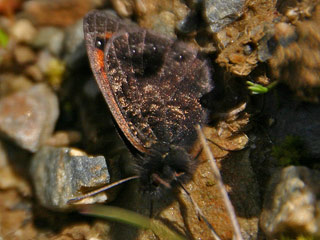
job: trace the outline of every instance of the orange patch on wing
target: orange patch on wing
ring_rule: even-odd
[[[98,49],[96,49],[97,53],[96,51],[97,58],[97,62],[100,69],[100,71],[103,75],[104,78],[107,78],[107,76],[104,69],[104,52],[102,50]]]
[[[105,37],[107,40],[110,39],[113,34],[112,32],[106,32],[105,35]]]

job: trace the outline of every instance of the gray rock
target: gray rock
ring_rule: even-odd
[[[319,214],[320,208],[320,188],[319,184],[320,180],[320,172],[303,167],[298,167],[290,166],[275,173],[272,178],[265,196],[263,210],[260,219],[260,223],[261,227],[267,236],[274,239],[284,234],[296,235],[315,236],[320,237],[320,218]]]
[[[109,183],[110,181],[110,177],[104,156],[90,157],[86,156],[86,154],[78,150],[69,148],[58,148],[46,146],[40,149],[35,155],[32,160],[30,171],[35,189],[37,198],[42,205],[50,209],[63,210],[72,206],[67,201],[78,196],[83,194],[81,190],[92,188],[96,188]],[[94,196],[89,199],[85,203],[103,202],[109,199],[105,192]]]
[[[241,16],[243,7],[245,2],[245,0],[227,0],[229,1],[221,0],[205,0],[204,3],[204,17],[208,23],[210,27],[210,29],[213,33],[218,32],[224,27],[229,24],[236,20],[237,18]]]
[[[63,59],[64,59],[68,66],[68,67],[72,69],[85,61],[82,60],[87,58],[87,54],[86,49],[84,45],[83,22],[82,19],[75,24],[69,27],[65,30],[64,47]]]
[[[54,129],[56,121],[59,115],[58,100],[55,94],[44,84],[39,84],[29,89],[15,93],[1,99],[0,102],[0,132],[6,137],[12,140],[19,146],[29,151],[34,152],[50,137]]]
[[[264,62],[271,58],[278,44],[276,40],[274,38],[274,24],[270,23],[272,24],[266,24],[264,27],[264,36],[260,39],[258,47],[258,57],[259,61]]]
[[[61,52],[63,47],[64,33],[61,29],[53,27],[44,27],[39,30],[39,31],[35,38],[33,43],[32,43],[34,47],[41,48],[45,48],[49,50],[53,55],[58,56],[59,56]]]
[[[58,59],[54,58],[52,54],[46,49],[43,50],[38,53],[38,58],[36,63],[36,67],[40,70],[42,74],[48,74],[49,70],[50,63]]]
[[[65,31],[64,48],[67,54],[68,53],[73,53],[77,48],[83,41],[84,40],[83,25],[83,20],[81,19],[75,24],[74,24],[66,29]]]

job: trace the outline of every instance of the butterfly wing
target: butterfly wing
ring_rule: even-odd
[[[116,33],[108,38],[102,52],[96,51],[88,51],[91,64],[96,71],[95,76],[102,92],[114,117],[123,133],[134,147],[141,152],[147,152],[151,145],[158,142],[183,146],[187,146],[195,140],[196,134],[194,126],[205,121],[205,112],[200,103],[200,98],[212,88],[210,81],[209,68],[206,61],[201,60],[195,50],[182,43],[141,28],[135,25],[129,27],[121,21],[116,23]],[[96,27],[88,26],[90,35],[86,37],[87,44],[95,46],[98,34],[103,34],[108,35],[110,17],[105,16],[104,23],[93,16]]]
[[[139,138],[131,132],[127,121],[122,114],[113,92],[110,80],[107,75],[104,65],[104,50],[113,34],[120,30],[128,30],[136,27],[136,25],[123,23],[120,19],[109,12],[93,10],[94,11],[89,12],[84,19],[84,34],[87,51],[91,67],[99,87],[117,123],[120,127],[127,138],[135,148],[142,152],[146,151]]]

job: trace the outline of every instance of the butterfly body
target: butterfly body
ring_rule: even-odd
[[[148,30],[141,28],[134,24],[126,22],[111,14],[103,11],[91,11],[84,20],[84,29],[86,44],[91,66],[100,89],[119,128],[126,139],[136,151],[137,169],[142,189],[155,195],[163,189],[171,188],[178,182],[184,182],[190,179],[196,166],[195,162],[188,153],[197,136],[195,128],[195,124],[202,124],[206,121],[207,113],[200,103],[200,98],[213,88],[211,81],[210,70],[206,61],[200,58],[198,52],[184,43],[168,38]]]

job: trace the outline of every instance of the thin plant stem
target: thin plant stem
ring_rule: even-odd
[[[221,175],[218,167],[217,167],[215,159],[211,151],[208,146],[206,139],[202,131],[200,126],[199,125],[197,126],[198,136],[199,136],[205,152],[208,158],[209,158],[209,162],[214,174],[215,179],[217,180],[219,189],[223,198],[228,214],[230,218],[231,222],[234,232],[234,238],[237,240],[241,240],[244,238],[242,238],[240,229],[239,224],[237,220],[235,212],[231,202],[228,196],[228,194],[223,183]]]

